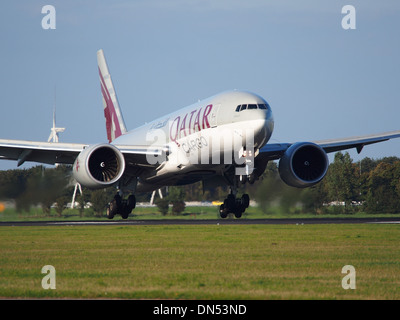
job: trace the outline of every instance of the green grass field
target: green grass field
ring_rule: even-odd
[[[400,226],[378,224],[312,225],[215,225],[203,226],[112,226],[0,227],[0,297],[47,298],[92,298],[207,299],[400,299]],[[45,265],[53,265],[56,270],[56,290],[43,290],[41,283],[43,276],[40,269]],[[344,290],[341,285],[344,275],[341,271],[344,265],[353,265],[356,271],[356,289]]]

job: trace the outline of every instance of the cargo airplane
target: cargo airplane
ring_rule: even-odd
[[[282,143],[268,143],[273,132],[274,122],[271,108],[265,99],[253,93],[235,90],[221,93],[169,114],[130,131],[126,127],[103,51],[99,50],[97,54],[99,76],[105,116],[108,142],[90,145],[86,144],[42,142],[0,139],[0,159],[16,160],[18,166],[28,161],[50,164],[72,164],[72,176],[82,185],[92,189],[110,187],[116,187],[116,195],[110,201],[107,208],[107,215],[110,219],[119,213],[125,220],[136,205],[135,192],[151,192],[164,186],[183,185],[202,181],[205,188],[210,186],[225,185],[230,187],[230,192],[220,206],[220,215],[223,219],[231,212],[239,219],[248,206],[250,200],[247,194],[237,197],[237,190],[240,183],[252,183],[259,178],[266,168],[268,161],[279,160],[279,173],[282,180],[288,185],[299,188],[310,187],[321,181],[327,173],[329,163],[327,153],[353,148],[360,152],[364,146],[400,137],[400,131],[342,139],[308,142]]]

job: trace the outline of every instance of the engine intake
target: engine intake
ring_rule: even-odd
[[[307,142],[302,142],[291,145],[286,151],[280,160],[279,165],[279,171],[281,179],[287,184],[294,187],[303,188],[312,186],[321,181],[326,175],[329,165],[329,161],[326,152],[319,146],[313,143]]]
[[[76,159],[73,166],[73,176],[82,185],[92,189],[108,187],[112,185],[120,179],[124,172],[125,168],[125,160],[123,155],[115,146],[108,144],[100,144],[94,145],[88,147],[81,152]]]

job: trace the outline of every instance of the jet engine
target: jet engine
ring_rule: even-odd
[[[92,145],[83,150],[76,159],[73,166],[73,176],[82,185],[92,189],[104,188],[112,185],[120,179],[124,172],[125,168],[125,159],[119,149],[112,145],[108,144],[98,144],[96,145]]]
[[[313,143],[307,142],[298,142],[289,147],[279,161],[279,171],[281,179],[290,186],[300,188],[310,187],[321,181],[327,173],[329,162],[326,152],[319,146]]]

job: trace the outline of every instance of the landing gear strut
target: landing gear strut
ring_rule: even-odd
[[[221,218],[226,218],[230,212],[234,214],[236,218],[241,218],[241,217],[243,213],[249,206],[249,195],[247,194],[243,194],[241,198],[236,198],[234,194],[230,193],[228,196],[224,201],[224,203],[220,205],[220,210],[219,208]]]
[[[127,219],[129,215],[135,207],[136,205],[136,199],[134,195],[130,195],[127,199],[122,199],[121,195],[118,192],[114,197],[114,199],[108,204],[107,209],[107,218],[109,219],[113,219],[113,218],[116,214],[120,214],[121,215],[123,219]]]

